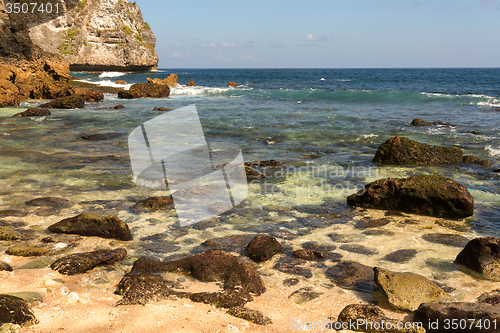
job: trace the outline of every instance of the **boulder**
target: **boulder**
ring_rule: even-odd
[[[269,318],[265,316],[259,311],[246,308],[242,307],[231,307],[227,312],[229,315],[246,320],[258,325],[267,325],[272,324],[272,320]]]
[[[374,278],[375,282],[384,292],[387,296],[389,303],[395,308],[402,311],[413,311],[417,309],[421,303],[430,302],[436,302],[448,296],[441,288],[425,277],[414,273],[402,273],[394,272],[378,267],[374,267]]]
[[[70,96],[58,98],[50,102],[41,105],[40,107],[45,108],[68,109],[70,109],[83,108],[85,103],[84,101],[84,97],[81,95],[73,95],[75,96]]]
[[[115,106],[114,105],[113,109],[121,109],[125,108],[124,105],[120,104]]]
[[[281,252],[282,248],[281,244],[277,241],[275,237],[270,236],[261,234],[254,237],[248,244],[245,249],[245,253],[253,260],[257,262],[261,262],[269,260],[273,256],[278,253]]]
[[[453,147],[444,147],[432,146],[408,139],[408,138],[396,136],[389,139],[379,147],[373,160],[373,163],[402,165],[423,164],[456,164],[462,162],[462,152],[460,149]]]
[[[113,83],[119,84],[123,84],[123,85],[127,84],[127,82],[123,80],[118,80]]]
[[[30,206],[47,206],[55,208],[64,208],[71,207],[72,205],[71,201],[70,201],[66,199],[55,197],[40,197],[42,198],[37,198],[27,201],[26,204]]]
[[[37,256],[41,256],[45,255],[49,252],[47,248],[39,246],[35,246],[20,244],[12,246],[4,252],[7,254],[17,256],[28,257]]]
[[[0,297],[0,324],[9,323],[17,324],[21,326],[29,326],[37,324],[39,321],[35,316],[30,306],[26,301],[21,298],[14,296],[2,294]]]
[[[464,218],[473,215],[474,205],[473,198],[466,187],[453,180],[443,176],[431,175],[422,175],[402,179],[392,178],[381,179],[365,185],[365,188],[357,193],[351,195],[346,199],[349,205],[367,208],[390,210],[396,210],[416,214],[450,218]]]
[[[383,333],[387,332],[396,333],[426,333],[425,329],[422,327],[418,327],[409,322],[404,323],[398,320],[386,317],[386,316],[382,309],[375,305],[359,304],[350,304],[343,309],[339,315],[337,321],[339,323],[343,323],[345,328],[355,328],[355,331],[374,333]],[[357,324],[353,326],[349,324],[355,323]],[[397,328],[401,326],[403,328]]]
[[[152,110],[157,111],[170,111],[170,109],[163,107],[156,107]]]
[[[374,279],[373,268],[356,262],[348,261],[343,261],[331,267],[326,271],[326,275],[334,280],[335,283],[341,287],[347,289],[351,289],[364,292],[372,292],[375,286]]]
[[[170,93],[170,89],[168,85],[164,85],[148,83],[137,83],[132,85],[129,90],[120,91],[118,94],[118,98],[130,99],[143,98],[147,97],[154,98],[159,98],[168,97]]]
[[[449,126],[448,124],[437,121],[435,122],[429,122],[418,118],[414,118],[411,123],[411,125],[416,126],[425,126],[438,125],[442,125]]]
[[[483,278],[495,281],[500,281],[500,238],[490,237],[484,237],[480,238],[476,238],[467,243],[466,247],[456,256],[455,263],[463,266],[477,273]]]
[[[144,209],[150,211],[154,211],[162,209],[169,206],[173,208],[173,200],[171,196],[156,196],[154,197],[150,197],[144,200],[140,201],[135,205],[132,207],[135,209]]]
[[[0,261],[0,271],[13,271],[13,269],[10,264],[3,261]]]
[[[148,83],[156,84],[161,85],[166,85],[170,87],[171,88],[177,88],[181,86],[177,83],[177,74],[170,74],[168,77],[162,80],[163,79],[156,78],[152,79],[148,77],[147,80]]]
[[[413,322],[422,322],[427,332],[446,333],[496,333],[499,331],[500,313],[500,307],[484,303],[467,303],[463,302],[441,303],[432,302],[430,303],[422,303],[414,313]]]
[[[26,111],[15,114],[13,117],[25,117],[42,116],[46,116],[51,115],[51,112],[49,110],[45,109],[40,109],[31,107],[26,110]]]
[[[194,81],[190,81],[185,85],[188,86],[197,86],[195,82]]]
[[[66,275],[71,275],[83,273],[92,269],[95,267],[105,265],[109,265],[119,261],[126,256],[127,252],[123,247],[115,250],[101,250],[90,252],[72,254],[61,258],[52,263],[51,268],[60,273]]]
[[[488,167],[491,166],[491,161],[479,158],[475,156],[469,155],[465,155],[467,156],[463,156],[463,163],[470,164],[475,164]]]
[[[83,236],[96,236],[106,238],[114,238],[119,240],[128,241],[133,239],[127,224],[114,215],[102,217],[89,213],[83,213],[76,216],[62,220],[48,227],[48,230],[55,233],[76,234]]]
[[[234,82],[228,82],[228,85],[226,86],[231,87],[238,87],[238,84]]]

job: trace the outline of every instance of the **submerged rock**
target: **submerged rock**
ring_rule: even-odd
[[[102,217],[89,213],[83,213],[74,217],[68,218],[54,224],[49,227],[48,230],[55,233],[77,234],[83,236],[96,236],[106,238],[113,238],[125,241],[132,240],[132,236],[127,224],[114,215]]]
[[[14,228],[10,227],[6,227],[0,226],[0,240],[8,240],[6,241],[13,240],[18,240],[22,238],[24,238],[25,237]]]
[[[341,287],[347,289],[351,289],[364,292],[372,292],[375,287],[373,268],[356,262],[348,261],[343,261],[334,266],[330,267],[326,272],[327,276],[333,279],[336,284]]]
[[[73,95],[75,96],[70,96],[58,98],[50,102],[40,105],[40,107],[45,108],[66,109],[70,109],[83,108],[85,103],[84,97],[81,95]]]
[[[293,300],[296,304],[302,304],[309,301],[313,300],[321,296],[322,294],[323,293],[313,291],[313,288],[309,287],[305,287],[297,290],[290,294],[288,298]]]
[[[487,167],[491,166],[491,161],[479,158],[475,156],[469,155],[465,156],[463,156],[463,160],[462,161],[467,164],[475,164]]]
[[[453,147],[444,147],[432,146],[408,139],[408,138],[396,136],[389,139],[379,147],[373,160],[373,163],[402,165],[423,164],[457,164],[462,162],[462,152],[460,149]]]
[[[439,244],[443,244],[448,246],[459,247],[463,247],[468,243],[468,239],[463,236],[454,234],[433,233],[431,234],[426,234],[422,236],[423,239],[429,242]]]
[[[154,98],[159,98],[168,97],[170,93],[170,89],[168,85],[163,85],[148,83],[137,83],[132,85],[129,90],[119,92],[118,95],[119,98],[130,99],[143,98],[147,97]]]
[[[402,211],[415,214],[452,218],[464,218],[473,215],[474,205],[473,197],[469,192],[466,187],[451,179],[443,176],[431,175],[421,175],[402,179],[392,178],[381,179],[365,185],[365,189],[355,194],[350,195],[347,199],[348,204],[359,207]]]
[[[401,249],[403,250],[398,250],[388,254],[384,257],[381,259],[397,263],[403,263],[409,261],[415,257],[418,252],[416,250],[412,249]]]
[[[71,207],[72,205],[71,201],[70,201],[66,199],[54,197],[44,197],[40,198],[36,198],[28,201],[25,203],[30,206],[47,206],[55,208],[64,208]]]
[[[9,263],[2,261],[0,261],[0,271],[13,271],[13,269]]]
[[[26,301],[21,298],[14,296],[2,294],[0,297],[0,323],[12,323],[17,324],[23,326],[29,326],[37,324],[39,321],[35,316],[30,306]]]
[[[101,250],[83,253],[77,253],[66,256],[55,261],[51,266],[52,269],[64,275],[72,275],[86,272],[98,266],[107,265],[112,264],[121,260],[126,256],[127,252],[123,247],[115,250]]]
[[[493,305],[500,305],[500,289],[496,290],[494,290],[490,292],[485,293],[480,296],[477,301],[480,303],[487,303]]]
[[[500,281],[500,238],[491,237],[475,238],[466,244],[465,248],[456,256],[455,263],[462,265],[482,276],[483,278],[495,281]]]
[[[51,115],[51,112],[49,110],[45,109],[40,109],[31,107],[26,110],[26,111],[15,114],[13,117],[25,117],[42,116],[46,116]]]
[[[374,333],[383,333],[387,332],[396,333],[426,333],[425,329],[423,328],[412,327],[411,323],[402,323],[399,320],[388,318],[381,308],[373,305],[361,304],[350,304],[343,309],[339,315],[337,321],[340,323],[344,323],[344,327],[350,327],[355,328],[356,331]],[[360,324],[352,326],[351,323]],[[401,329],[397,328],[403,324]],[[404,328],[406,324],[408,328]]]
[[[257,262],[261,262],[269,260],[273,256],[278,253],[281,252],[282,248],[281,244],[277,241],[275,237],[270,236],[261,234],[254,237],[248,244],[245,249],[245,253],[253,260]]]
[[[498,332],[500,319],[500,307],[482,303],[473,303],[453,302],[451,303],[422,303],[415,312],[413,322],[421,322],[427,330],[427,332],[434,332],[443,333],[447,332],[460,333],[494,333]],[[452,328],[452,322],[458,323],[457,327]],[[475,324],[470,323],[473,319]],[[467,324],[464,328],[463,322]]]
[[[156,196],[154,197],[150,197],[144,200],[140,201],[135,205],[132,207],[135,209],[144,209],[150,211],[154,211],[162,209],[171,206],[173,209],[173,200],[171,196]]]
[[[249,309],[242,307],[231,307],[227,312],[229,315],[249,321],[255,324],[262,325],[267,325],[272,324],[272,320],[269,318],[263,315],[260,311]]]
[[[315,261],[324,260],[324,258],[323,254],[317,251],[311,250],[301,249],[293,252],[293,256],[296,258],[303,259],[309,261]]]
[[[423,126],[440,125],[449,126],[448,124],[437,121],[435,122],[429,122],[418,118],[414,118],[410,124],[414,126]]]
[[[47,248],[38,246],[22,245],[23,244],[19,245],[16,245],[6,250],[5,253],[10,255],[27,257],[36,256],[42,256],[48,253],[49,251]]]
[[[441,300],[447,296],[447,295],[441,288],[425,277],[414,273],[402,273],[394,272],[378,267],[374,267],[374,278],[375,282],[384,292],[387,296],[389,303],[398,310],[405,311],[413,311],[417,309],[421,303],[430,302],[435,302]]]

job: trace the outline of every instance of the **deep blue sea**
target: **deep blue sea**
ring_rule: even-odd
[[[165,257],[173,253],[188,252],[206,239],[238,234],[269,233],[294,247],[304,241],[339,242],[331,233],[343,235],[354,244],[377,248],[374,255],[338,250],[347,258],[364,262],[378,260],[388,253],[406,246],[423,249],[425,256],[407,265],[407,270],[415,270],[431,258],[454,258],[457,249],[425,242],[420,236],[428,232],[459,234],[469,239],[486,235],[500,236],[500,173],[492,171],[500,167],[500,109],[500,74],[500,69],[160,69],[155,72],[127,74],[121,73],[73,73],[79,80],[108,85],[129,87],[132,83],[145,82],[147,77],[162,79],[175,72],[181,87],[172,89],[170,98],[121,100],[114,94],[105,94],[104,102],[88,103],[81,110],[54,110],[51,116],[43,118],[11,118],[13,114],[41,101],[24,101],[20,107],[0,109],[1,178],[0,203],[2,209],[19,209],[26,200],[42,196],[61,196],[76,203],[56,216],[34,216],[33,221],[43,226],[83,211],[94,211],[100,214],[116,214],[131,226],[134,238],[138,240],[137,254]],[[174,212],[138,213],[129,209],[140,198],[168,193],[139,187],[134,181],[129,160],[127,137],[135,127],[162,114],[153,107],[165,107],[172,110],[193,104],[197,107],[206,140],[230,142],[240,147],[245,161],[277,159],[287,167],[287,171],[278,176],[250,184],[248,197],[243,203],[214,222],[184,229],[179,226]],[[369,182],[386,177],[406,177],[421,174],[439,174],[453,178],[467,187],[475,199],[475,215],[461,222],[425,217],[395,220],[384,227],[387,233],[364,235],[357,226],[364,218],[384,217],[382,213],[354,210],[346,205],[346,198]],[[404,136],[427,144],[458,147],[465,153],[492,160],[492,167],[464,165],[440,166],[380,166],[371,162],[380,143],[395,135]],[[413,127],[409,124],[413,118],[443,122],[452,126]],[[108,139],[99,141],[82,140],[81,135],[108,134]],[[227,88],[228,81],[236,82],[240,87]],[[185,87],[189,81],[196,81],[197,87]],[[121,103],[126,107],[117,111],[112,108]],[[128,85],[116,85],[115,80],[124,80]],[[150,245],[159,239],[164,246]]]

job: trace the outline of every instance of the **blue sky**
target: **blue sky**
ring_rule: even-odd
[[[411,67],[500,67],[500,0],[317,0],[305,1],[257,0],[251,1],[193,0],[189,1],[137,0],[144,18],[150,25],[157,38],[156,51],[160,58],[159,68],[388,68]]]

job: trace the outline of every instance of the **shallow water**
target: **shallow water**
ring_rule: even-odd
[[[422,238],[425,234],[438,233],[460,235],[468,239],[488,235],[500,237],[500,197],[499,174],[492,171],[500,166],[500,118],[494,108],[500,107],[500,69],[460,70],[162,70],[156,73],[122,75],[118,78],[129,83],[144,82],[147,76],[164,78],[171,72],[178,72],[181,85],[193,80],[203,86],[174,88],[169,98],[159,99],[119,100],[116,95],[105,94],[105,102],[89,103],[81,110],[54,110],[49,117],[11,118],[15,114],[41,101],[24,101],[20,107],[0,109],[0,172],[0,209],[22,209],[28,216],[0,218],[7,222],[25,222],[28,228],[43,230],[52,223],[85,211],[117,215],[131,226],[134,240],[128,247],[133,258],[144,255],[160,258],[177,257],[201,251],[200,244],[207,239],[232,235],[272,234],[290,248],[297,249],[305,242],[336,246],[343,260],[354,260],[367,265],[420,273],[453,288],[452,297],[458,300],[474,299],[483,291],[489,291],[492,284],[469,277],[452,264],[461,248],[428,242]],[[180,227],[174,210],[145,213],[130,209],[141,198],[157,195],[167,195],[168,191],[146,189],[135,185],[129,160],[127,138],[133,128],[163,113],[151,110],[155,107],[179,108],[195,103],[208,142],[221,141],[233,143],[241,148],[245,161],[277,159],[288,168],[265,180],[251,182],[247,198],[237,207],[210,221],[184,228]],[[475,198],[475,215],[462,221],[412,216],[384,216],[384,212],[355,210],[347,206],[346,197],[360,189],[367,183],[384,177],[406,177],[421,174],[438,174],[450,177],[465,185]],[[380,166],[371,162],[379,145],[394,134],[430,144],[458,147],[468,154],[492,160],[491,169],[466,165],[446,166]],[[45,214],[23,202],[40,196],[59,196],[73,201],[72,207]],[[385,255],[400,249],[415,249],[417,255],[407,262],[398,264],[383,260]],[[408,124],[416,117],[431,121],[447,122],[452,126],[413,127]],[[365,215],[369,219],[387,218],[389,223],[381,227],[360,229]],[[75,73],[80,79],[98,82],[114,78],[110,74],[103,76]],[[97,141],[82,140],[80,136],[97,133],[109,135],[107,140]],[[325,268],[311,267],[320,284],[326,283]],[[235,81],[243,86],[236,88],[226,88],[227,81]],[[118,111],[111,108],[121,103],[126,107]],[[484,135],[472,135],[471,130],[482,131]],[[12,260],[4,254],[0,259]]]

